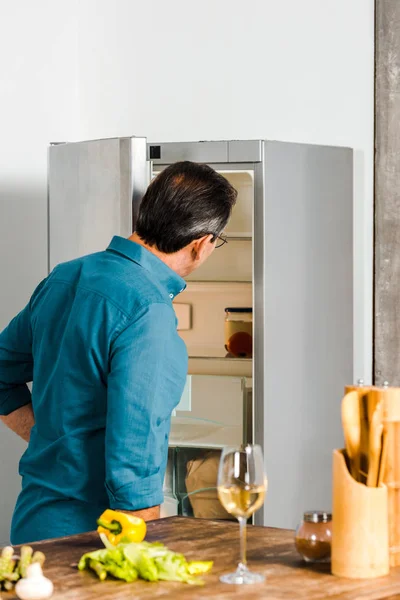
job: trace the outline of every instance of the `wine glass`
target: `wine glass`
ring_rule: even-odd
[[[218,477],[218,495],[221,503],[226,511],[238,519],[240,527],[240,541],[241,557],[236,572],[224,575],[220,579],[223,583],[236,584],[245,584],[260,583],[266,579],[263,575],[250,571],[247,566],[246,555],[246,524],[249,517],[263,505],[267,486],[267,480],[265,475],[262,448],[258,445],[245,445],[247,446],[230,447],[224,448],[220,461]]]

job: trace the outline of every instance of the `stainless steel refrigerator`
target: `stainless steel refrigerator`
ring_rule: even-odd
[[[187,290],[175,300],[180,333],[189,351],[189,370],[185,391],[172,421],[163,513],[222,517],[216,495],[216,468],[221,447],[251,441],[263,446],[269,485],[264,508],[256,515],[255,522],[281,527],[294,527],[305,510],[331,507],[331,449],[342,445],[339,404],[344,384],[353,381],[353,158],[351,149],[260,140],[165,143],[148,143],[144,137],[129,137],[50,145],[49,152],[49,270],[61,262],[106,248],[114,234],[129,236],[133,230],[141,199],[150,180],[169,164],[183,160],[207,163],[227,177],[238,191],[238,200],[226,233],[229,242],[214,252],[208,262],[188,278]],[[252,308],[253,356],[233,357],[225,348],[225,308]]]

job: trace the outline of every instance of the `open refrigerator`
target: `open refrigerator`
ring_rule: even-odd
[[[145,137],[127,137],[50,145],[49,152],[49,270],[59,263],[106,248],[114,234],[129,236],[134,228],[140,201],[149,182],[167,165],[184,159],[208,164],[225,176],[238,191],[238,200],[225,233],[229,243],[215,250],[210,259],[187,279],[187,289],[175,299],[179,333],[188,347],[189,367],[185,391],[171,421],[168,463],[165,477],[163,515],[178,514],[210,518],[229,518],[218,502],[216,488],[219,453],[224,446],[252,442],[262,444],[270,487],[265,506],[255,517],[257,523],[293,528],[302,510],[330,501],[330,450],[340,438],[340,423],[335,423],[337,409],[336,394],[353,375],[353,220],[352,151],[348,149],[256,140],[242,141],[148,143]],[[252,311],[252,352],[244,357],[233,356],[226,348],[225,323],[226,309]]]

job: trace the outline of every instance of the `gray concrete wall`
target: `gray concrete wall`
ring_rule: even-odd
[[[375,281],[374,286],[375,300],[374,323],[375,327],[374,344],[374,370],[375,382],[380,385],[385,379],[392,385],[400,385],[400,2],[396,0],[376,0],[376,89],[375,112],[376,148],[375,171]]]

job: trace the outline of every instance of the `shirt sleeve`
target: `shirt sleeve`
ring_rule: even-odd
[[[182,396],[187,370],[187,355],[185,347],[176,330],[176,320],[173,307],[160,303],[147,306],[138,319],[132,323],[120,334],[112,345],[108,380],[106,436],[106,483],[111,509],[138,510],[161,504],[163,500],[163,482],[167,456],[171,414]]]
[[[32,381],[33,369],[32,346],[32,336],[30,318],[30,307],[28,304],[10,323],[0,334],[0,415],[7,415],[19,408],[31,402],[31,394],[26,383]]]
[[[0,334],[0,415],[5,416],[31,402],[31,393],[26,383],[32,381],[33,377],[32,332],[31,314],[32,308],[47,280],[47,277],[36,288],[28,304],[9,324]]]

